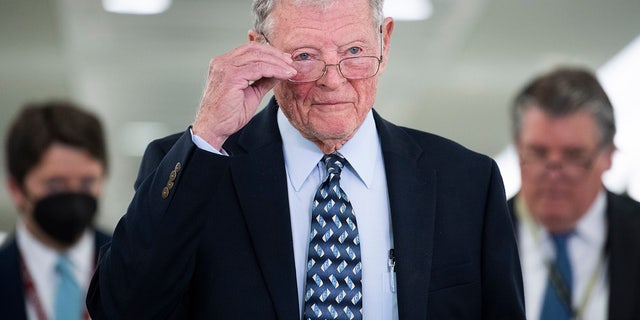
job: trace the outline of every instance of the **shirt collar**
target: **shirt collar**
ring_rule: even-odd
[[[16,229],[16,236],[18,247],[20,248],[20,252],[27,266],[39,266],[39,269],[44,270],[52,270],[57,260],[58,252],[48,247],[36,239],[26,228],[23,221],[19,218]]]
[[[591,206],[585,214],[578,222],[575,229],[575,234],[589,244],[593,246],[604,243],[606,234],[607,223],[606,214],[606,193],[602,190],[596,197],[596,198]]]
[[[591,206],[577,223],[574,229],[573,234],[578,238],[594,248],[603,245],[605,241],[607,224],[606,213],[606,194],[604,190],[599,192]],[[550,233],[539,224],[534,221],[525,203],[521,196],[516,196],[514,204],[518,217],[521,221],[521,225],[530,230],[534,240],[548,242],[551,237]]]
[[[60,254],[66,254],[71,261],[76,277],[93,269],[94,245],[94,238],[92,229],[85,230],[79,241],[65,252],[59,252],[45,245],[35,238],[26,228],[23,221],[19,220],[17,224],[16,235],[21,254],[27,265],[40,270],[53,270],[58,260]]]
[[[278,109],[277,120],[279,129],[283,142],[283,149],[285,161],[285,165],[289,174],[290,182],[295,190],[298,191],[322,158],[323,154],[319,148],[311,141],[303,137],[297,129],[292,126],[280,108]],[[367,114],[364,121],[352,138],[338,150],[348,161],[351,169],[360,180],[364,183],[367,188],[370,188],[374,177],[375,163],[376,156],[380,151],[380,144],[371,109]]]

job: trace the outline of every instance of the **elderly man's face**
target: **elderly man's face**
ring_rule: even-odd
[[[595,119],[588,112],[580,112],[560,117],[551,117],[537,108],[530,108],[523,114],[521,133],[517,145],[521,161],[521,169],[522,185],[520,193],[534,218],[552,232],[564,232],[574,228],[576,223],[587,211],[602,188],[601,176],[611,165],[613,148],[601,148]]]
[[[271,44],[288,53],[313,52],[319,55],[318,59],[324,60],[328,64],[336,64],[343,58],[354,56],[383,56],[378,74],[370,78],[358,80],[349,80],[340,75],[336,66],[328,66],[325,75],[314,82],[298,83],[283,81],[276,85],[274,92],[280,106],[292,124],[307,138],[315,142],[322,141],[345,141],[351,138],[362,123],[375,100],[378,77],[384,70],[393,21],[387,18],[382,26],[382,34],[385,52],[380,53],[380,28],[372,20],[370,7],[367,0],[338,0],[323,8],[312,5],[294,5],[287,1],[283,1],[277,4],[272,16],[274,23],[269,40]]]

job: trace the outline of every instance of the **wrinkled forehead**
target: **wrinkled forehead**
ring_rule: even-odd
[[[259,30],[269,35],[277,27],[281,31],[288,32],[287,28],[295,28],[303,24],[316,24],[320,27],[324,24],[331,25],[333,21],[342,20],[350,20],[354,23],[369,24],[374,27],[381,23],[382,17],[379,19],[374,18],[370,0],[274,0],[270,12],[265,12],[263,30]]]

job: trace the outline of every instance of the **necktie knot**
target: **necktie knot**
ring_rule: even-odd
[[[334,174],[339,176],[343,167],[344,167],[347,162],[345,158],[341,154],[337,153],[328,154],[323,156],[323,161],[326,167],[327,172],[329,175]]]
[[[71,274],[72,264],[69,258],[65,255],[64,255],[59,256],[59,257],[55,267],[56,272],[59,274]]]
[[[561,263],[565,264],[570,265],[570,261],[569,256],[567,243],[573,232],[566,232],[568,233],[563,233],[551,234],[551,238],[555,248],[556,256],[556,264]]]
[[[551,237],[557,250],[562,249],[566,250],[567,244],[567,242],[569,238],[572,234],[571,232],[566,232],[568,233],[562,233],[552,234]]]

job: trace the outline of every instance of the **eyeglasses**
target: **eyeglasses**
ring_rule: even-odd
[[[572,180],[577,180],[584,176],[593,166],[597,158],[604,149],[600,147],[595,150],[590,152],[578,150],[565,152],[562,159],[553,161],[549,160],[547,150],[534,148],[522,150],[519,154],[521,166],[536,176],[540,176],[548,172],[556,170],[566,178]]]
[[[381,60],[382,59],[374,56],[362,56],[358,57],[349,57],[341,60],[336,64],[328,64],[322,60],[311,59],[305,60],[294,60],[292,67],[297,70],[297,74],[288,80],[294,82],[313,82],[318,80],[325,75],[329,66],[336,66],[338,71],[342,77],[351,80],[358,80],[370,78],[377,74]]]
[[[339,74],[343,77],[350,80],[360,80],[369,78],[374,76],[378,73],[382,57],[383,48],[382,37],[382,30],[380,30],[380,56],[365,56],[349,57],[341,59],[337,64],[328,64],[324,61],[316,58],[318,56],[305,52],[300,53],[296,52],[292,53],[293,62],[292,66],[297,72],[295,76],[289,79],[289,81],[298,83],[311,82],[317,81],[326,74],[328,67],[332,66],[336,66]],[[263,35],[268,44],[270,41]]]

